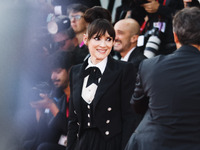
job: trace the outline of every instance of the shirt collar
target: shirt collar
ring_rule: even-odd
[[[87,65],[86,69],[90,67],[98,67],[100,70],[102,74],[104,74],[102,73],[106,70],[105,69],[108,59],[108,57],[104,58],[102,61],[97,64],[96,65],[92,64],[91,59],[91,57],[89,57],[88,62],[88,67]]]
[[[121,59],[122,61],[126,61],[127,62],[129,58],[130,55],[135,48],[134,46],[125,56],[126,57],[122,57]]]

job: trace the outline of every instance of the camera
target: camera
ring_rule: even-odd
[[[51,85],[47,82],[42,82],[36,85],[37,86],[32,87],[31,91],[31,95],[30,95],[32,100],[35,101],[41,100],[42,98],[40,97],[40,93],[43,93],[48,95],[48,97],[52,97],[52,92],[53,90]]]
[[[68,29],[71,25],[70,19],[66,16],[62,15],[58,16],[53,20],[49,22],[48,21],[47,28],[49,33],[51,34],[55,34],[59,32],[60,31]]]
[[[145,33],[144,38],[146,39],[144,39],[146,44],[145,45],[144,51],[144,55],[148,58],[154,57],[157,53],[159,49],[159,47],[161,43],[160,37],[160,33],[159,29],[154,27],[155,28],[153,28]]]

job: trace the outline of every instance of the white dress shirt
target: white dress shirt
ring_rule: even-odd
[[[89,75],[85,77],[83,83],[82,92],[81,97],[82,95],[83,100],[89,104],[92,103],[93,100],[98,86],[97,85],[93,83],[87,87],[86,87],[89,76]],[[91,60],[91,56],[88,60],[88,67],[87,65],[86,69],[90,67],[98,67],[100,70],[102,75],[104,71],[107,63],[107,59],[108,59],[107,57],[99,63],[95,65],[93,64],[92,64]],[[101,78],[100,77],[98,82],[100,82]]]
[[[126,61],[127,62],[129,58],[130,55],[135,48],[136,47],[132,48],[124,57],[121,57],[122,62],[123,61]]]

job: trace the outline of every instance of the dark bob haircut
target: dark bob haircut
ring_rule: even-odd
[[[108,32],[108,33],[113,39],[114,41],[115,37],[115,31],[112,24],[108,20],[104,19],[98,19],[94,20],[91,24],[89,24],[87,29],[88,39],[89,40],[96,34],[97,37],[99,37],[103,35],[105,35],[106,32]]]

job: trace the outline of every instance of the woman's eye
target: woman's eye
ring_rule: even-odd
[[[98,37],[93,38],[97,41],[101,39]]]
[[[108,41],[112,41],[112,38],[108,37],[110,38],[105,39]]]

